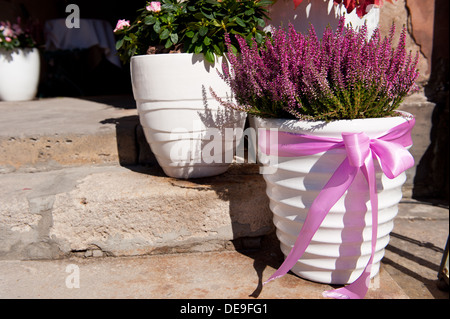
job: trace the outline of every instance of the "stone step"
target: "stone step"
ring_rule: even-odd
[[[142,134],[134,101],[132,96],[111,96],[86,99],[76,98],[52,98],[21,102],[0,102],[0,111],[2,115],[0,119],[0,173],[7,173],[16,171],[25,172],[32,172],[49,170],[69,166],[99,164],[115,164],[132,165],[155,161]]]
[[[0,259],[53,259],[76,255],[126,256],[233,249],[237,246],[258,247],[260,237],[273,232],[272,216],[265,193],[265,184],[256,166],[233,165],[227,173],[220,176],[186,181],[166,177],[160,168],[109,166],[88,165],[34,173],[18,172],[0,175]]]

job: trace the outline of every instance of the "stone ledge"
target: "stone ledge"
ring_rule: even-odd
[[[131,97],[109,97],[107,105],[100,98],[100,103],[84,99],[70,98],[53,98],[19,102],[0,102],[0,111],[3,115],[0,119],[0,173],[8,173],[16,171],[25,172],[32,172],[49,170],[74,165],[109,164],[138,164],[137,128],[139,121],[136,109],[130,106],[135,104]],[[116,105],[110,103],[117,99]]]
[[[90,166],[69,168],[32,174],[16,173],[0,175],[0,184],[5,185],[0,194],[1,205],[0,210],[0,259],[54,259],[89,250],[93,245],[109,256],[130,256],[174,252],[226,250],[232,240],[266,235],[273,231],[272,215],[265,192],[265,183],[254,165],[242,175],[240,168],[233,168],[221,176],[190,181],[181,181],[164,176],[159,168],[107,166]]]

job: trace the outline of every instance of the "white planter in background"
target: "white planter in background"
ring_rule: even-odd
[[[31,49],[18,49],[10,50],[0,49],[0,100],[7,101],[20,101],[31,100],[36,96],[40,72],[40,57],[38,49],[35,48]]]
[[[131,70],[133,90],[141,123],[147,140],[161,167],[168,176],[179,178],[196,178],[217,175],[225,172],[232,161],[225,159],[223,155],[234,151],[236,142],[242,138],[240,134],[226,134],[225,129],[244,128],[246,114],[228,109],[220,105],[210,94],[210,87],[214,89],[217,95],[225,99],[229,98],[231,94],[229,87],[219,76],[216,68],[221,69],[222,59],[218,58],[214,65],[205,61],[202,55],[183,53],[181,54],[164,54],[135,56],[131,60]],[[220,144],[220,148],[211,148],[213,141]]]
[[[316,233],[306,251],[291,271],[299,276],[313,281],[330,284],[344,284],[351,283],[359,277],[366,265],[371,254],[371,209],[367,184],[360,171],[352,185],[346,193],[332,208]],[[273,158],[259,152],[259,160],[267,166],[278,162],[275,173],[263,175],[267,185],[266,191],[270,201],[270,207],[275,216],[273,220],[284,256],[288,255],[300,231],[310,206],[320,191],[346,156],[345,150],[337,149],[310,156]],[[371,138],[378,137],[390,129],[406,121],[403,117],[336,121],[328,123],[277,119],[265,119],[254,117],[254,123],[259,128],[277,128],[282,131],[341,138],[341,132],[355,133],[364,132]],[[393,179],[387,178],[381,171],[377,161],[375,161],[379,205],[378,226],[378,237],[371,275],[373,278],[378,272],[385,247],[389,241],[389,234],[393,228],[393,221],[398,211],[398,204],[402,197],[402,186],[406,179],[405,172]],[[350,205],[359,209],[348,210]],[[356,242],[349,238],[359,238]]]
[[[295,10],[293,0],[279,0],[269,8],[269,15],[271,19],[267,21],[267,28],[280,27],[286,27],[291,23],[297,31],[304,33],[308,31],[310,27],[310,23],[312,23],[319,38],[329,24],[333,29],[336,29],[340,17],[345,14],[346,18],[346,23],[350,24],[354,27],[360,27],[367,22],[369,36],[379,24],[380,9],[373,6],[363,18],[358,17],[355,10],[348,15],[343,5],[334,5],[334,0],[323,0],[303,1]]]

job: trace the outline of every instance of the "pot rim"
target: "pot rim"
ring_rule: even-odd
[[[9,50],[8,50],[4,48],[0,48],[0,53],[7,54],[12,54],[14,53],[18,54],[23,52],[28,53],[32,53],[39,52],[39,50],[37,47],[29,48],[25,48],[19,47],[21,48],[16,48]]]
[[[355,119],[349,120],[350,119],[337,120],[328,122],[324,121],[311,121],[291,119],[269,118],[264,118],[252,115],[257,124],[258,127],[273,128],[277,128],[280,130],[290,132],[326,133],[330,132],[359,130],[359,131],[384,129],[381,127],[386,127],[398,125],[415,117],[408,112],[398,110],[396,111],[402,115],[397,116],[376,118]]]

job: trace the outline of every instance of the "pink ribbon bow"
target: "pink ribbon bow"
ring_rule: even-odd
[[[371,139],[364,133],[343,133],[341,138],[320,137],[284,132],[275,132],[267,130],[260,130],[259,139],[259,147],[263,153],[270,155],[272,150],[277,150],[279,156],[286,157],[305,156],[319,153],[338,148],[346,149],[347,156],[337,169],[313,202],[294,245],[292,249],[281,266],[265,283],[285,275],[296,263],[305,251],[326,215],[351,185],[360,169],[368,183],[372,214],[371,256],[362,274],[350,285],[335,290],[325,291],[323,296],[344,299],[363,299],[368,290],[370,279],[370,274],[374,256],[378,229],[378,203],[374,159],[378,160],[382,170],[387,177],[391,179],[396,177],[414,165],[414,159],[406,148],[412,145],[411,132],[415,122],[413,118],[391,129],[383,135],[377,138]],[[270,134],[278,134],[278,144],[270,146]]]

